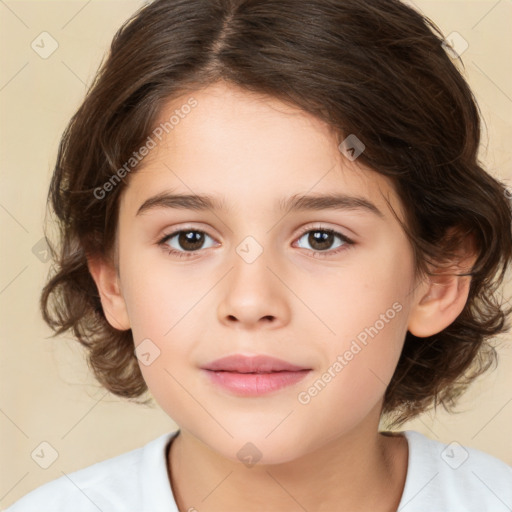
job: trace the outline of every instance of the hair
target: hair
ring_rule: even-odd
[[[111,258],[116,234],[120,195],[129,181],[126,175],[101,200],[96,193],[125,164],[148,137],[162,108],[170,100],[222,80],[244,90],[277,98],[327,123],[341,138],[354,133],[366,146],[358,161],[391,180],[405,212],[403,227],[411,244],[418,273],[454,272],[454,262],[461,259],[461,250],[470,240],[476,260],[464,274],[471,276],[469,295],[463,311],[450,326],[434,336],[417,338],[408,331],[397,367],[384,396],[382,411],[396,426],[441,403],[449,411],[471,382],[498,361],[491,338],[507,329],[505,303],[499,292],[512,254],[511,210],[504,185],[484,171],[479,162],[480,118],[475,98],[462,75],[446,51],[441,31],[425,16],[396,0],[158,0],[143,7],[119,29],[87,95],[63,134],[47,199],[56,215],[60,238],[57,248],[48,240],[55,261],[41,296],[42,315],[56,335],[70,330],[87,351],[87,360],[98,381],[111,392],[125,398],[138,399],[147,389],[136,358],[131,330],[117,331],[106,319],[95,283],[88,269],[87,256]]]

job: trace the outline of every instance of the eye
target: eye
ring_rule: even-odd
[[[200,250],[209,248],[215,246],[216,242],[208,234],[203,231],[194,229],[182,229],[164,236],[158,243],[169,254],[181,258],[192,257]],[[316,228],[305,231],[298,239],[298,247],[313,250],[316,257],[322,257],[336,254],[354,244],[354,242],[342,234],[334,230],[325,228]]]
[[[327,252],[329,255],[336,254],[342,250],[344,250],[349,246],[354,244],[354,242],[342,234],[332,229],[320,228],[310,229],[301,235],[298,240],[299,247],[311,249],[317,253],[322,252]]]
[[[188,230],[180,230],[165,236],[158,243],[171,254],[181,257],[188,257],[193,255],[196,251],[214,246],[214,243],[204,246],[206,238],[213,240],[209,235],[202,231],[190,229]]]

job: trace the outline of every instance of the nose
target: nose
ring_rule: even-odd
[[[290,320],[290,306],[287,288],[277,276],[279,274],[274,265],[270,268],[268,259],[265,252],[254,261],[249,263],[235,254],[233,267],[224,281],[220,300],[218,304],[218,317],[220,322],[229,327],[235,327],[249,329],[263,328],[268,329],[274,329],[285,326]]]

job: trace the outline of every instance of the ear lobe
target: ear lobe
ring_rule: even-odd
[[[438,268],[433,271],[416,290],[416,300],[411,309],[408,328],[409,332],[418,337],[428,337],[440,332],[454,322],[463,310],[468,298],[471,282],[471,276],[460,274],[467,274],[474,265],[476,258],[476,254],[474,242],[472,236],[466,236],[458,250],[460,257],[456,263],[448,268]]]
[[[112,327],[119,330],[126,330],[130,329],[130,325],[125,302],[120,289],[118,276],[115,268],[113,264],[99,257],[87,258],[89,270],[97,286],[105,316]]]

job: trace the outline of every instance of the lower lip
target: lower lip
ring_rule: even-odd
[[[267,394],[295,384],[303,379],[311,370],[291,371],[286,371],[267,373],[240,373],[224,371],[201,370],[206,373],[211,381],[220,387],[225,389],[234,394],[241,396],[257,396]]]

